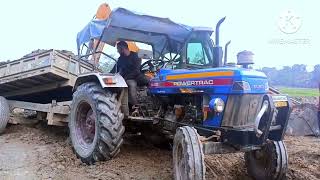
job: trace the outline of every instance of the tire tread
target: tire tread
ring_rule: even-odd
[[[98,84],[94,83],[86,83],[79,86],[73,96],[74,100],[78,95],[86,93],[93,99],[95,105],[96,115],[98,120],[97,121],[99,129],[98,139],[93,152],[88,158],[84,158],[79,155],[75,149],[77,155],[81,160],[83,162],[87,164],[92,164],[98,161],[108,160],[116,156],[120,152],[120,148],[123,142],[124,127],[122,121],[124,117],[118,105],[117,95],[101,88]],[[76,104],[72,104],[72,108],[75,108]]]

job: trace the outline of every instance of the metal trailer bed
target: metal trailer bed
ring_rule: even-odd
[[[94,69],[91,64],[85,61],[78,61],[71,55],[55,50],[49,50],[34,54],[14,61],[13,61],[0,65],[0,96],[5,97],[8,101],[11,109],[20,108],[38,111],[38,118],[41,119],[48,120],[48,125],[64,125],[60,122],[67,122],[66,117],[69,112],[69,106],[72,99],[72,89],[75,83],[77,76],[84,73],[90,72]]]

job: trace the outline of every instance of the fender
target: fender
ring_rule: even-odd
[[[125,117],[129,117],[128,95],[128,87],[124,79],[119,73],[115,74],[107,73],[97,73],[91,72],[93,73],[88,73],[79,75],[76,80],[75,84],[73,88],[73,93],[77,88],[77,87],[84,83],[91,82],[95,82],[99,84],[103,88],[108,88],[117,89],[121,88],[121,94],[119,91],[119,99],[118,99],[121,103],[121,109],[124,114]]]
[[[74,92],[77,88],[77,87],[84,83],[89,82],[96,82],[101,85],[102,88],[126,88],[128,87],[124,79],[120,74],[102,73],[97,73],[91,72],[93,73],[88,73],[79,75],[76,80],[73,90]]]

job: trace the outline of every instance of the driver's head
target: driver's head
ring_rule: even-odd
[[[120,55],[123,55],[128,56],[130,53],[128,46],[128,45],[125,41],[121,41],[117,43],[117,50]]]

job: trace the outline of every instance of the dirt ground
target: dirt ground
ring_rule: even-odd
[[[136,179],[172,179],[172,168],[171,151],[167,149],[161,149],[154,147],[144,140],[138,137],[133,137],[127,138],[119,156],[112,160],[107,162],[102,162],[92,166],[85,165],[76,158],[71,149],[68,139],[67,129],[59,127],[51,127],[41,124],[35,125],[13,125],[9,126],[4,134],[0,136],[0,180],[5,179],[63,179],[119,179],[123,180]],[[313,137],[286,137],[285,141],[289,152],[289,171],[287,177],[289,179],[320,179],[320,139]],[[206,179],[251,179],[247,176],[244,164],[243,153],[229,155],[214,155],[206,156],[207,173]]]

